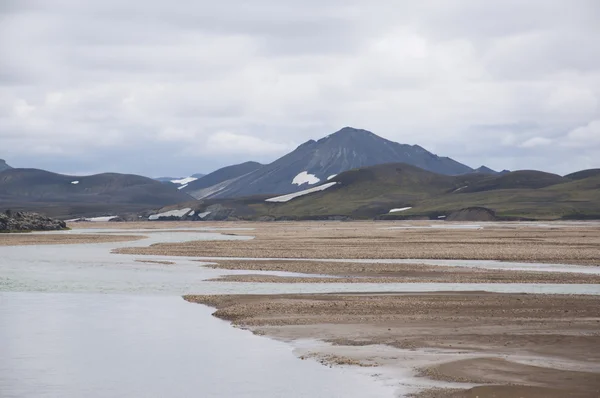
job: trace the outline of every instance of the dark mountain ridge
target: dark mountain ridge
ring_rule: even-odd
[[[121,210],[133,211],[179,203],[191,200],[190,196],[180,191],[173,184],[164,184],[150,178],[134,175],[111,173],[106,173],[88,176],[69,176],[36,169],[9,169],[0,172],[0,210],[13,209],[17,210],[34,209],[41,212],[45,209],[51,207],[61,207],[60,211],[52,214],[57,216],[70,215],[93,215],[106,212],[115,213]],[[73,208],[80,208],[76,211],[72,211]]]
[[[208,195],[212,192],[218,192],[219,189],[223,189],[240,177],[259,169],[260,168],[265,166],[257,162],[249,161],[243,163],[224,167],[206,175],[188,184],[183,190],[185,192],[198,199],[200,199]]]
[[[476,173],[485,174],[498,174],[498,172],[484,165],[483,165],[473,171]]]
[[[449,175],[458,175],[473,172],[473,169],[450,158],[437,156],[417,145],[400,144],[380,137],[366,130],[346,127],[317,141],[309,140],[290,153],[250,173],[210,196],[215,198],[238,197],[265,194],[282,194],[296,192],[321,183],[335,175],[348,170],[388,163],[405,163],[440,174]]]

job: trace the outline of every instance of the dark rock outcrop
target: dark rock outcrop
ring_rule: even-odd
[[[6,170],[11,169],[12,167],[8,165],[4,159],[0,159],[0,172]]]
[[[227,207],[219,204],[215,204],[207,207],[205,212],[210,212],[202,219],[205,221],[219,221],[230,220],[235,213],[235,208]]]
[[[66,229],[66,223],[60,220],[56,220],[36,213],[26,212],[15,212],[7,211],[4,213],[0,213],[0,232],[25,231],[40,231],[59,230]]]

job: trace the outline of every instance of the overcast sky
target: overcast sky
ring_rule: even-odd
[[[270,162],[308,139],[317,139],[347,126],[363,128],[397,142],[420,145],[440,155],[448,156],[476,168],[482,164],[498,169],[540,169],[563,174],[585,168],[600,167],[600,0],[425,0],[415,1],[385,0],[252,0],[177,0],[0,0],[0,157],[15,167],[36,167],[64,173],[128,172],[154,176],[183,176],[249,160]]]

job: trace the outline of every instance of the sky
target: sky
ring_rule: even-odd
[[[109,171],[158,176],[184,176],[250,160],[271,162],[307,140],[320,138],[347,126],[366,129],[393,141],[419,145],[439,155],[448,156],[475,168],[483,164],[496,169],[536,169],[563,174],[600,165],[600,0],[410,0],[293,0],[178,0],[0,0],[0,156],[14,167],[35,167],[68,174],[85,174]]]

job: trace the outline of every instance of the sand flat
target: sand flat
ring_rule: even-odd
[[[132,248],[119,249],[118,253],[144,255],[170,255],[204,257],[242,257],[352,259],[436,259],[487,260],[594,265],[600,265],[600,226],[596,224],[556,224],[556,227],[531,224],[504,225],[493,223],[480,229],[425,228],[421,229],[389,229],[400,223],[380,222],[297,222],[293,223],[212,223],[205,226],[218,226],[256,228],[251,233],[256,239],[244,242],[187,242],[175,244],[158,244],[144,249]]]
[[[496,270],[462,267],[437,266],[422,264],[386,263],[338,262],[316,261],[274,261],[216,260],[207,266],[215,269],[240,270],[250,271],[246,274],[228,275],[219,277],[211,280],[225,282],[278,283],[563,283],[596,284],[600,283],[600,275],[578,274],[578,273]],[[310,277],[292,277],[252,274],[251,271],[283,271],[315,275]],[[330,277],[319,277],[324,274]]]
[[[28,233],[12,233],[8,234],[0,234],[0,246],[45,245],[80,244],[125,242],[139,240],[144,238],[143,236],[129,235],[87,234],[50,234]]]
[[[257,333],[284,340],[320,339],[333,344],[333,351],[316,350],[314,356],[336,355],[348,363],[363,363],[403,368],[409,366],[417,376],[449,382],[488,384],[483,389],[450,389],[428,396],[471,397],[473,392],[485,392],[482,397],[497,393],[512,396],[520,391],[530,391],[532,397],[558,396],[568,390],[576,397],[590,396],[600,390],[600,316],[600,296],[553,296],[524,294],[456,293],[440,293],[281,295],[185,296],[186,300],[216,307],[214,315]],[[384,355],[373,347],[388,346],[390,351]],[[426,350],[437,350],[434,356]]]

